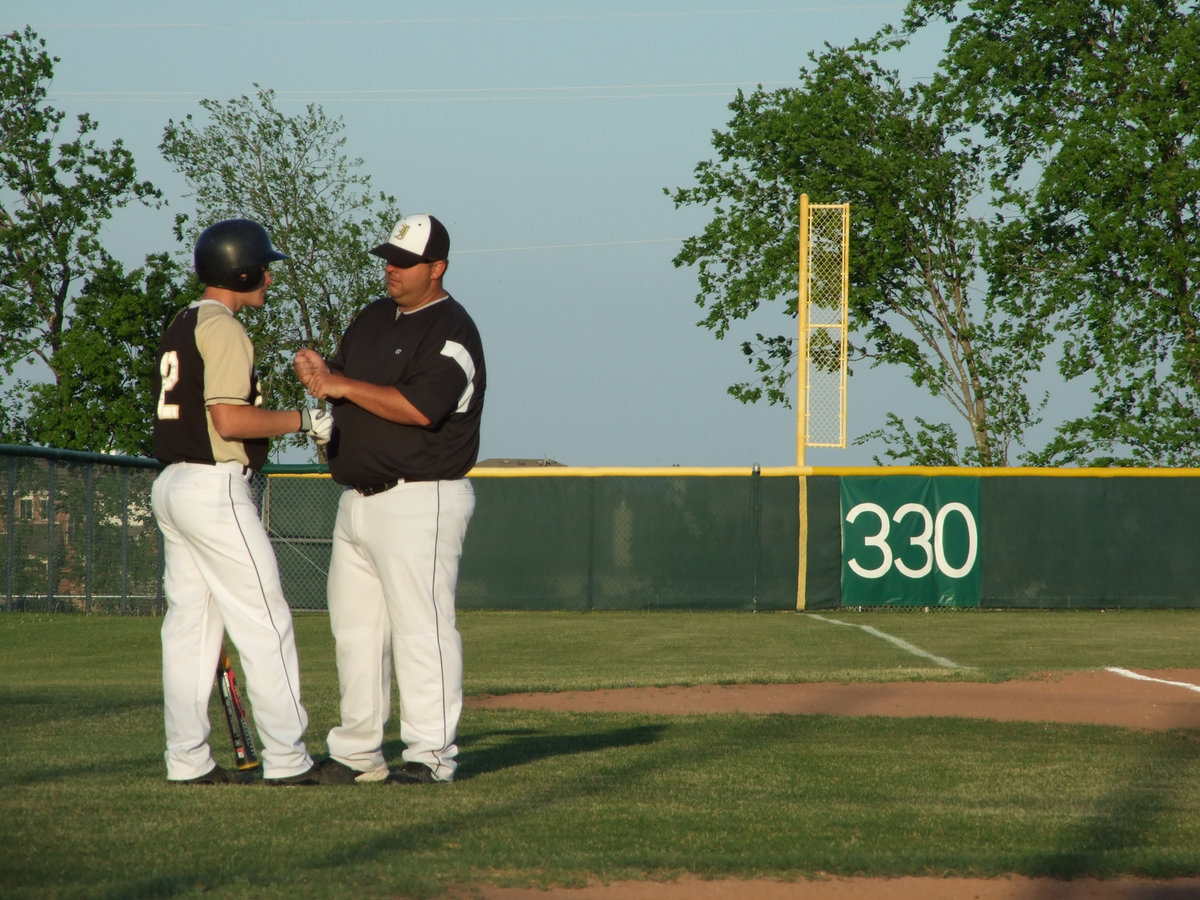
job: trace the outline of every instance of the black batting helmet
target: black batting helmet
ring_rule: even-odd
[[[194,249],[194,267],[199,281],[205,285],[243,292],[256,290],[263,283],[263,266],[275,261],[289,259],[287,255],[275,249],[265,228],[258,223],[247,219],[227,219],[211,225],[200,234]]]

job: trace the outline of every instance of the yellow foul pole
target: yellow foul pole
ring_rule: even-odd
[[[798,245],[799,277],[797,313],[798,323],[797,366],[797,466],[802,468],[806,464],[805,450],[808,440],[808,379],[809,249],[809,199],[807,194],[801,194],[799,210],[799,240]],[[804,611],[806,604],[807,546],[808,525],[807,520],[807,485],[805,476],[800,475],[798,482],[798,506],[799,524],[798,539],[797,610]]]

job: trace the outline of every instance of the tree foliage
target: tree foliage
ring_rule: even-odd
[[[158,341],[165,319],[198,293],[189,258],[176,260],[161,252],[148,256],[144,267],[128,272],[105,251],[100,230],[115,210],[134,202],[160,204],[161,193],[147,182],[138,181],[133,159],[119,140],[105,149],[92,136],[98,125],[87,115],[78,117],[77,132],[70,140],[61,135],[64,115],[46,103],[55,63],[36,34],[28,29],[0,37],[0,337],[0,369],[7,378],[6,403],[0,411],[0,440],[96,451],[150,453],[150,391]],[[195,191],[196,221],[176,216],[177,238],[189,249],[203,226],[222,218],[247,217],[262,221],[291,260],[273,267],[275,282],[265,311],[245,317],[255,343],[263,391],[275,407],[307,402],[291,373],[291,355],[302,345],[330,354],[350,315],[380,291],[380,263],[366,251],[387,234],[400,215],[391,197],[370,194],[368,178],[354,171],[361,161],[346,158],[340,124],[312,105],[295,117],[277,112],[272,91],[223,103],[203,101],[207,124],[168,122],[160,149]],[[53,376],[42,381],[29,370],[40,362]]]
[[[908,34],[942,20],[953,24],[947,55],[933,86],[948,114],[977,129],[988,143],[998,191],[1013,212],[1014,241],[1024,246],[1018,282],[1039,289],[1064,336],[1063,375],[1090,379],[1096,399],[1090,414],[1067,421],[1039,460],[1048,463],[1194,465],[1200,458],[1200,331],[1196,306],[1200,271],[1200,93],[1200,10],[1195,0],[1133,0],[1119,4],[1100,0],[993,0],[959,3],[948,0],[911,0],[904,25]]]
[[[109,148],[99,146],[92,135],[98,126],[87,114],[78,117],[73,138],[62,135],[64,114],[46,103],[56,61],[45,52],[45,42],[28,28],[0,36],[0,337],[0,369],[9,377],[17,368],[44,364],[53,376],[53,392],[67,379],[90,378],[114,364],[112,359],[93,359],[95,369],[79,369],[79,358],[61,353],[77,326],[75,296],[82,286],[111,269],[112,261],[102,246],[101,230],[114,211],[135,202],[157,204],[161,195],[150,183],[138,180],[133,158],[118,139]],[[54,443],[53,433],[42,432],[42,419],[29,417],[36,410],[28,405],[44,393],[26,378],[9,395],[0,425],[0,440]],[[83,410],[62,412],[80,420],[70,431],[83,427]],[[77,449],[99,449],[71,443],[56,445]]]
[[[1010,449],[1037,420],[1038,409],[1027,400],[1027,378],[1040,367],[1050,336],[1033,321],[1028,296],[994,288],[1012,247],[1001,224],[971,212],[987,202],[982,151],[942,117],[923,87],[903,88],[898,74],[881,66],[882,43],[864,43],[848,49],[825,48],[800,75],[800,86],[736,95],[728,127],[712,137],[718,157],[695,167],[695,185],[672,193],[675,203],[711,206],[714,215],[702,234],[686,240],[674,263],[697,266],[701,290],[695,301],[708,312],[700,324],[723,338],[734,320],[746,319],[765,303],[781,303],[795,316],[799,197],[802,192],[821,203],[851,204],[850,307],[855,353],[873,363],[902,367],[913,383],[944,399],[969,426],[972,440],[962,459],[984,465],[1006,465]],[[742,401],[788,402],[785,387],[796,367],[794,337],[758,335],[758,343],[742,345],[758,376],[756,381],[729,388]],[[888,417],[896,448],[923,460],[922,447],[942,442],[948,427],[918,419],[915,436],[896,416]]]
[[[189,115],[181,122],[168,122],[160,147],[165,159],[190,183],[196,203],[195,221],[177,217],[177,234],[190,248],[202,227],[225,218],[246,217],[266,225],[275,246],[292,258],[272,265],[273,282],[264,310],[242,315],[255,346],[261,383],[268,406],[304,405],[304,391],[292,375],[291,358],[303,346],[330,356],[349,319],[369,300],[381,294],[382,265],[367,250],[385,238],[401,215],[392,196],[371,193],[369,177],[358,171],[363,161],[345,157],[341,119],[329,118],[319,106],[309,104],[300,115],[288,116],[276,109],[274,91],[260,88],[254,97],[242,96],[227,102],[201,101],[207,120],[202,124]]]
[[[181,308],[200,295],[200,287],[191,273],[163,253],[148,258],[145,266],[126,274],[120,263],[112,260],[91,278],[75,302],[72,327],[65,333],[55,358],[63,373],[57,382],[26,386],[30,400],[29,429],[41,442],[54,447],[149,456],[153,453],[152,412],[158,399],[151,394],[158,362],[158,346],[165,323]]]

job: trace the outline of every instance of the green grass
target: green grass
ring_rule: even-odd
[[[462,721],[460,778],[453,785],[411,788],[367,784],[344,789],[181,788],[164,783],[158,619],[0,614],[0,893],[7,897],[438,897],[454,886],[486,883],[528,885],[677,876],[806,878],[818,873],[887,875],[1180,876],[1200,874],[1200,732],[1146,733],[1112,728],[933,719],[901,720],[761,715],[668,716],[467,710]],[[877,629],[972,669],[947,672],[866,631],[791,613],[464,613],[468,694],[641,685],[821,680],[872,681],[939,677],[987,680],[1109,665],[1151,668],[1194,666],[1200,632],[1200,611],[839,613],[819,615]],[[335,721],[337,689],[327,618],[304,613],[296,619],[313,753],[324,754],[324,735]],[[214,705],[214,749],[227,764],[231,755]],[[401,750],[393,724],[386,752],[396,760]]]
[[[470,693],[587,689],[641,685],[823,681],[901,681],[933,678],[988,681],[1021,677],[1049,671],[1097,668],[1112,665],[1147,668],[1196,665],[1200,644],[1200,610],[1052,611],[937,611],[820,612],[815,616],[781,612],[672,612],[532,613],[475,612],[460,617],[467,654],[466,690]],[[959,670],[944,669],[859,629],[829,624],[828,620],[878,629],[965,667]]]

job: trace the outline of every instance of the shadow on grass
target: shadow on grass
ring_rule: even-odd
[[[1200,870],[1196,855],[1183,851],[1172,856],[1166,851],[1156,854],[1157,835],[1172,829],[1172,820],[1182,814],[1174,786],[1195,781],[1199,742],[1195,736],[1181,733],[1155,745],[1165,748],[1152,759],[1140,760],[1113,779],[1113,789],[1097,800],[1091,816],[1072,820],[1072,827],[1065,829],[1058,841],[1058,849],[1041,856],[1031,873],[1058,879],[1107,878],[1140,874],[1150,878],[1195,877]],[[1164,900],[1195,896],[1193,888],[1177,891],[1170,885],[1148,884],[1121,895],[1140,900]],[[1056,884],[1031,894],[1030,900],[1063,897]],[[1145,860],[1143,873],[1130,869],[1130,860]]]
[[[459,768],[455,778],[458,782],[552,758],[645,745],[658,741],[665,730],[665,725],[641,725],[596,732],[557,733],[531,728],[511,728],[472,732],[460,741]],[[387,741],[384,746],[385,756],[390,760],[399,760],[405,745],[401,741]]]

